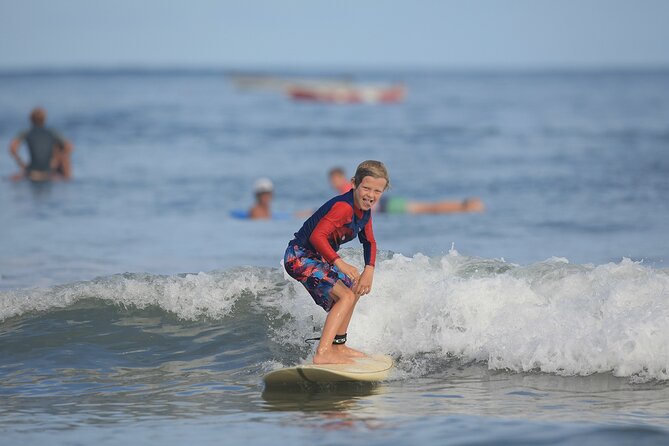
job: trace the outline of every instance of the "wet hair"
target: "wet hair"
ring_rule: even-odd
[[[373,160],[367,160],[360,163],[356,170],[355,174],[352,180],[357,187],[367,175],[376,178],[382,178],[386,180],[386,185],[384,190],[387,190],[390,186],[389,176],[385,166],[382,162]]]
[[[30,114],[30,119],[33,124],[38,126],[42,126],[45,124],[46,118],[46,110],[40,107],[37,107],[32,110]]]

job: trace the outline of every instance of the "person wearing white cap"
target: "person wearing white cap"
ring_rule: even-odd
[[[274,187],[272,181],[267,178],[259,178],[254,184],[255,203],[251,208],[248,215],[250,219],[270,219],[272,216],[270,207],[273,196],[273,191]]]

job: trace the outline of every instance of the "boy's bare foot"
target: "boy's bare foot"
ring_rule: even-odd
[[[349,347],[345,345],[341,344],[342,345],[337,345],[333,346],[337,352],[351,358],[363,358],[368,356],[368,355],[362,352]]]
[[[313,364],[352,364],[353,362],[348,356],[342,353],[329,349],[324,352],[316,352],[313,359]]]

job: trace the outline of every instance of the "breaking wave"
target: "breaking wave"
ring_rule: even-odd
[[[669,272],[628,260],[601,265],[576,265],[558,257],[523,267],[500,260],[462,256],[452,249],[448,255],[433,258],[418,254],[411,257],[385,252],[380,255],[372,293],[362,298],[349,329],[349,342],[358,349],[393,354],[408,375],[420,375],[436,367],[416,366],[412,358],[428,358],[437,365],[453,359],[486,363],[489,369],[574,375],[608,373],[637,380],[669,380]],[[128,273],[48,288],[37,288],[0,292],[0,336],[9,340],[22,320],[30,319],[46,320],[63,311],[85,308],[87,312],[149,310],[187,325],[194,321],[207,326],[235,325],[236,337],[272,345],[261,361],[290,361],[290,355],[306,357],[310,352],[302,340],[319,331],[326,315],[299,284],[286,277],[282,268],[243,267],[205,273],[166,276]],[[343,250],[343,256],[353,264],[360,259],[359,250]]]

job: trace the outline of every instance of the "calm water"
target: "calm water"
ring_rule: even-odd
[[[340,106],[294,103],[272,91],[237,91],[224,72],[10,73],[0,74],[0,139],[4,145],[27,124],[28,110],[39,103],[49,109],[49,122],[74,142],[75,181],[50,185],[14,184],[5,179],[16,169],[8,155],[0,160],[0,431],[7,444],[153,443],[174,444],[266,443],[280,438],[299,444],[415,444],[428,441],[455,444],[663,444],[669,442],[669,145],[669,72],[453,73],[357,73],[361,81],[402,80],[410,93],[405,103],[392,106]],[[264,393],[260,377],[271,369],[309,359],[310,349],[302,340],[320,329],[324,316],[300,286],[285,278],[279,263],[287,242],[302,223],[298,218],[254,223],[230,218],[230,211],[250,206],[253,181],[268,176],[276,184],[275,210],[288,212],[317,207],[333,194],[326,182],[327,169],[338,164],[352,172],[358,162],[370,158],[384,160],[390,171],[394,195],[422,201],[479,196],[488,212],[474,215],[375,216],[375,232],[381,251],[372,294],[361,301],[349,331],[351,346],[393,355],[398,364],[390,380],[375,387],[350,386],[283,393]],[[352,242],[343,254],[349,261],[361,263],[361,249]]]

